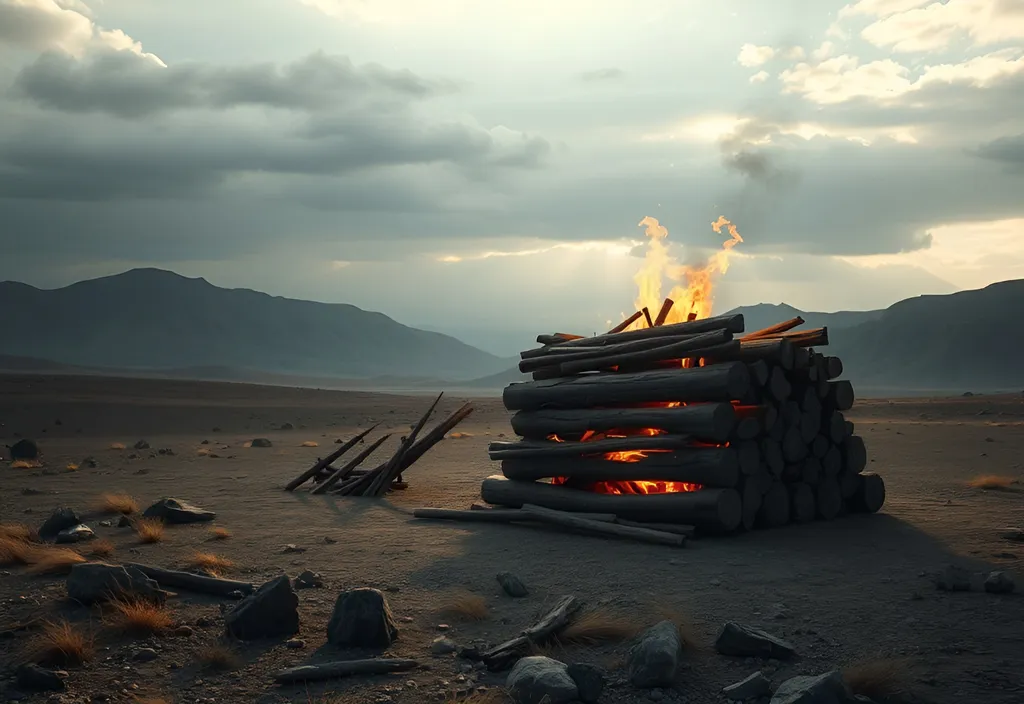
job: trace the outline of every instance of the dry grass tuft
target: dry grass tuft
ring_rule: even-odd
[[[301,443],[301,447],[312,448],[318,447],[320,445],[315,441],[305,441]]]
[[[188,567],[195,569],[202,570],[212,574],[217,575],[234,567],[234,563],[230,559],[222,557],[212,553],[197,551],[189,558]]]
[[[121,451],[126,450],[126,446],[124,443],[117,442],[110,444],[109,449],[116,451]]]
[[[472,433],[458,431],[450,433],[446,436],[449,439],[461,439],[474,437]]]
[[[65,467],[66,471],[77,471],[80,467],[81,466],[77,464],[72,462],[73,463],[67,463]]]
[[[97,502],[97,509],[103,513],[129,515],[139,512],[139,505],[135,498],[125,493],[105,493],[101,494]]]
[[[464,590],[453,594],[450,601],[440,612],[445,616],[459,619],[477,621],[485,620],[489,615],[489,610],[485,598]]]
[[[658,622],[665,620],[673,622],[676,626],[685,649],[694,652],[702,652],[707,650],[708,646],[703,640],[689,615],[679,609],[660,604],[650,610],[656,615]]]
[[[635,618],[631,619],[626,616],[599,609],[586,612],[574,619],[557,637],[559,642],[566,644],[594,645],[603,643],[618,642],[629,640],[639,634],[641,628],[636,622]]]
[[[1017,482],[1013,477],[1001,475],[979,475],[968,482],[968,487],[989,490],[1010,491]]]
[[[28,571],[35,575],[65,575],[69,573],[74,565],[87,562],[86,558],[77,552],[69,548],[53,546],[31,546],[31,550],[28,556]]]
[[[29,460],[19,459],[11,462],[11,468],[16,469],[29,469],[40,468],[43,466],[41,462],[37,460]]]
[[[164,605],[141,599],[134,598],[118,600],[111,602],[112,611],[104,616],[104,625],[120,632],[143,637],[161,633],[171,628],[174,623],[170,613]]]
[[[210,527],[210,540],[217,541],[227,540],[232,536],[231,532],[226,528],[218,526]]]
[[[857,663],[842,669],[842,675],[847,684],[854,694],[865,696],[872,700],[883,701],[905,694],[905,683],[908,671],[908,661],[901,659],[878,659]]]
[[[27,565],[31,563],[31,558],[38,548],[27,541],[13,536],[0,535],[0,567],[8,567],[20,565]]]
[[[27,655],[30,660],[37,663],[56,666],[79,665],[85,663],[94,656],[93,638],[66,621],[46,623],[40,632],[27,645]]]
[[[203,669],[225,671],[238,669],[242,664],[241,658],[238,655],[230,646],[224,643],[218,643],[205,646],[197,653],[196,658],[200,665]]]
[[[35,531],[25,524],[19,523],[0,523],[0,538],[14,539],[26,542],[31,542],[37,539]]]
[[[104,539],[100,539],[91,542],[89,546],[89,554],[96,557],[105,558],[111,557],[115,551],[115,546],[111,541]]]
[[[161,542],[164,538],[165,532],[165,525],[159,518],[140,518],[134,522],[134,527],[139,537],[140,542],[147,544],[152,544]]]
[[[200,457],[208,456],[211,454],[211,450],[207,448],[203,447],[205,448],[199,448],[197,451],[197,456],[202,456]]]

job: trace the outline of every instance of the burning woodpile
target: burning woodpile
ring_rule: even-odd
[[[569,513],[611,515],[624,522],[692,526],[704,533],[722,533],[836,518],[850,512],[877,512],[885,500],[885,484],[879,475],[864,472],[867,463],[866,444],[843,414],[854,405],[854,388],[842,376],[842,360],[815,350],[828,344],[828,329],[795,330],[805,322],[799,317],[746,335],[742,314],[664,324],[674,303],[668,298],[654,318],[646,308],[605,334],[590,337],[562,334],[538,336],[540,347],[522,352],[519,368],[534,380],[509,385],[502,397],[519,441],[490,443],[490,459],[500,462],[502,475],[483,480],[481,497],[490,504],[513,509],[537,507]],[[626,330],[641,318],[647,325],[638,329]]]

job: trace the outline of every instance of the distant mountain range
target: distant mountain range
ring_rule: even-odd
[[[204,378],[229,374],[248,378],[258,373],[362,379],[382,376],[460,380],[482,377],[509,367],[511,361],[482,351],[449,336],[405,326],[380,313],[364,311],[354,306],[293,300],[248,290],[219,288],[200,278],[191,279],[160,269],[135,269],[119,275],[80,282],[60,289],[42,290],[22,283],[0,282],[0,354],[18,358],[30,358],[80,367],[130,371],[192,370]]]

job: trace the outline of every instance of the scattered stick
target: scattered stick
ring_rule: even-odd
[[[523,509],[481,509],[462,510],[435,508],[417,508],[413,510],[413,518],[470,522],[507,523],[523,521],[537,521],[536,517]],[[617,517],[613,514],[585,513],[568,514],[587,520],[605,523],[612,523],[617,522]]]
[[[741,337],[741,341],[752,340],[772,335],[784,333],[804,324],[805,320],[798,316],[786,321],[746,334]]]
[[[316,494],[323,494],[332,488],[340,481],[349,477],[356,468],[383,443],[390,438],[391,433],[384,435],[362,451],[354,458],[344,466],[336,470],[314,489],[311,493]]]
[[[528,653],[532,645],[541,645],[566,627],[580,606],[575,596],[566,596],[561,599],[551,611],[535,624],[526,629],[517,637],[496,646],[481,654],[481,659],[491,671],[499,671],[510,666],[524,655]]]
[[[327,467],[364,438],[380,424],[377,423],[354,437],[342,445],[337,449],[326,457],[317,461],[312,467],[301,474],[286,485],[285,490],[292,491],[305,482],[316,475],[323,469]]]
[[[686,536],[624,525],[606,523],[582,518],[568,513],[545,508],[529,504],[524,504],[521,510],[541,521],[590,533],[626,538],[655,544],[668,545],[680,547],[686,544]]]
[[[665,298],[661,308],[654,322],[654,326],[659,327],[663,325],[667,319],[668,316],[674,305],[674,301],[670,298]]]
[[[649,529],[649,530],[680,535],[691,539],[696,533],[696,527],[682,524],[654,523],[645,523],[623,519],[616,517],[615,523],[624,526]]]
[[[371,659],[340,661],[294,667],[279,671],[274,677],[275,681],[280,684],[285,684],[332,679],[358,675],[369,675],[405,672],[421,666],[418,661],[406,659],[382,659]]]
[[[164,587],[173,587],[216,596],[228,596],[235,592],[240,592],[247,595],[254,591],[254,586],[249,583],[233,580],[205,576],[182,571],[166,569],[137,563],[128,563],[124,566],[135,568]]]
[[[608,335],[616,334],[621,332],[642,316],[642,311],[637,311],[629,317],[613,328],[606,333]]]
[[[442,391],[423,415],[407,437],[402,443],[391,459],[369,487],[367,495],[376,497],[384,494],[391,483],[399,473],[402,460],[415,441],[417,437],[443,396]]]

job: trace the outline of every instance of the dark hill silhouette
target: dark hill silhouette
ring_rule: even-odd
[[[380,313],[369,312],[350,305],[293,300],[244,289],[221,289],[200,278],[191,279],[160,269],[136,269],[118,275],[80,282],[60,289],[42,290],[18,282],[0,282],[0,354],[49,360],[65,365],[129,370],[199,368],[226,368],[311,376],[370,377],[382,375],[466,379],[492,374],[508,366],[508,362],[443,334],[419,330],[401,324]]]
[[[842,311],[830,313],[802,311],[786,303],[776,304],[761,303],[755,305],[738,307],[727,313],[743,313],[747,331],[759,330],[779,322],[799,316],[806,321],[802,329],[827,327],[831,330],[850,327],[866,322],[879,319],[884,312],[883,310],[861,311]]]

